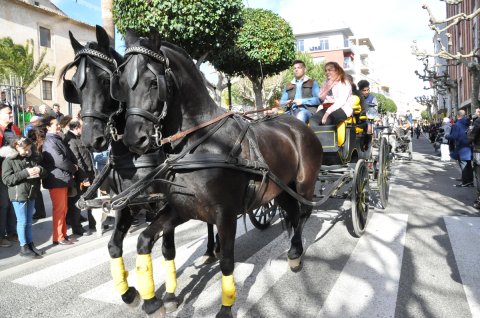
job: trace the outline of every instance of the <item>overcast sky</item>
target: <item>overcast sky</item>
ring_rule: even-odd
[[[414,73],[415,70],[422,70],[422,65],[411,53],[411,45],[413,40],[417,40],[419,48],[432,52],[433,48],[432,40],[433,32],[428,27],[428,13],[421,7],[425,2],[432,10],[437,19],[445,17],[445,2],[438,0],[294,0],[244,0],[245,6],[249,7],[269,9],[277,13],[289,22],[294,30],[301,30],[307,27],[314,29],[316,25],[322,26],[326,24],[342,22],[351,28],[356,37],[369,37],[375,49],[375,70],[382,84],[389,86],[392,91],[400,92],[412,100],[414,96],[431,94],[431,90],[422,90],[425,85]],[[52,0],[55,4],[73,18],[92,24],[101,24],[101,11],[100,6],[101,0]]]

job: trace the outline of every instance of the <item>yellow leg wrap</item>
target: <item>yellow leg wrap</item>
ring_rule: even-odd
[[[234,304],[236,297],[236,291],[233,274],[232,275],[226,276],[222,275],[222,305],[225,306],[231,306]]]
[[[153,275],[151,255],[149,254],[145,254],[143,255],[137,255],[136,264],[136,272],[139,295],[145,300],[153,298],[155,295]]]
[[[128,273],[125,269],[123,260],[123,256],[118,258],[112,258],[110,264],[111,273],[114,283],[115,288],[122,296],[128,289],[128,280],[127,282]]]
[[[177,285],[176,269],[174,260],[170,260],[170,261],[165,260],[166,286],[166,292],[169,293],[174,293],[176,289]]]

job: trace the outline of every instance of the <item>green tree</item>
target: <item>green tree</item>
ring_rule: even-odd
[[[113,5],[113,18],[120,33],[125,34],[126,28],[131,28],[140,33],[148,33],[150,27],[156,27],[165,40],[181,46],[195,59],[205,59],[206,54],[212,56],[227,47],[232,46],[237,32],[242,23],[241,11],[243,7],[242,0],[205,0],[201,1],[173,0],[114,0]]]
[[[33,40],[28,40],[25,45],[15,44],[9,36],[4,38],[0,38],[0,74],[5,76],[12,75],[22,79],[22,83],[20,83],[25,92],[27,92],[37,85],[39,81],[50,75],[53,75],[55,71],[55,67],[43,62],[46,54],[46,50],[42,51],[37,62],[34,59],[34,55]]]
[[[392,113],[397,111],[397,107],[395,102],[389,98],[388,98],[381,94],[375,93],[371,93],[376,97],[378,104],[378,112],[384,114],[388,112],[392,112]]]
[[[220,71],[230,75],[247,77],[252,83],[255,96],[255,104],[257,108],[263,108],[263,102],[262,91],[264,78],[270,76],[277,74],[290,66],[295,57],[295,51],[294,47],[295,39],[290,25],[282,18],[269,10],[246,8],[243,12],[244,23],[239,32],[234,47],[226,47],[211,61],[215,68]]]
[[[293,67],[289,67],[287,70],[283,71],[279,74],[267,77],[264,80],[262,94],[263,92],[263,99],[268,107],[276,105],[276,101],[280,99],[283,89],[287,83],[294,78]],[[232,98],[235,104],[237,103],[250,106],[255,104],[255,95],[252,86],[251,81],[241,78],[236,78],[232,87]],[[309,53],[301,52],[296,52],[295,59],[302,60],[306,66],[308,76],[318,81],[320,86],[326,77],[324,70],[324,63],[315,63]]]

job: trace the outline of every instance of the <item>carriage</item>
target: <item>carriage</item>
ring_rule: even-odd
[[[384,150],[373,156],[369,149],[362,150],[362,136],[354,116],[338,126],[326,126],[314,131],[291,116],[266,117],[255,121],[245,120],[244,114],[223,111],[209,96],[200,74],[187,53],[177,46],[161,41],[159,31],[151,30],[148,37],[139,36],[132,30],[127,30],[125,57],[118,57],[110,47],[107,33],[97,25],[97,43],[82,45],[70,34],[75,60],[64,69],[63,77],[72,66],[77,68],[71,80],[64,79],[64,94],[67,100],[82,103],[81,115],[84,121],[82,139],[86,145],[99,150],[111,144],[114,159],[98,177],[79,203],[87,207],[99,206],[104,209],[117,211],[115,227],[108,246],[111,259],[111,272],[115,287],[125,303],[134,306],[143,298],[143,309],[148,315],[165,316],[165,311],[175,311],[179,302],[175,294],[176,278],[174,230],[177,226],[194,218],[216,225],[220,242],[218,253],[222,275],[222,305],[217,317],[231,317],[236,293],[234,277],[234,248],[237,217],[255,208],[278,204],[282,207],[285,224],[291,235],[291,246],[287,253],[288,264],[292,271],[300,271],[303,252],[302,231],[314,207],[319,207],[330,198],[350,198],[352,205],[349,222],[353,234],[358,237],[364,232],[368,219],[370,179],[377,180],[378,188],[384,190],[384,204],[388,198],[388,172]],[[126,207],[147,205],[156,209],[156,217],[138,237],[136,269],[138,290],[128,284],[123,257],[122,242],[132,222],[132,213]],[[165,295],[163,299],[156,297],[152,268],[152,247],[162,233],[162,253],[165,259]],[[92,199],[95,187],[107,177],[113,180],[128,181],[128,186],[116,182],[115,196],[108,200]],[[346,194],[338,195],[340,187],[351,184]],[[321,185],[315,199],[315,185]]]
[[[329,198],[345,200],[349,198],[351,202],[351,212],[346,219],[349,232],[354,236],[358,237],[362,235],[367,224],[370,204],[375,200],[378,204],[373,205],[384,209],[388,206],[390,167],[392,156],[387,138],[379,138],[377,147],[373,148],[373,142],[365,141],[367,137],[359,124],[366,121],[373,121],[377,114],[375,108],[370,107],[366,114],[361,114],[362,108],[358,104],[354,109],[353,115],[337,125],[314,126],[314,131],[321,142],[324,153],[322,167],[318,176],[318,192],[315,197],[323,203]],[[282,213],[281,209],[276,202],[272,201],[251,212],[249,216],[253,225],[261,230],[267,228],[277,213]],[[347,186],[347,191],[337,194],[343,187],[351,183],[350,187]]]

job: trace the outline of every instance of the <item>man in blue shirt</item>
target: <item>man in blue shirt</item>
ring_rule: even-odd
[[[286,114],[292,115],[307,124],[313,114],[309,107],[316,110],[316,108],[320,103],[318,96],[319,92],[319,86],[316,80],[310,79],[306,74],[306,67],[304,62],[300,60],[295,60],[293,63],[294,80],[287,84],[282,94],[280,102],[280,106],[287,108]]]

